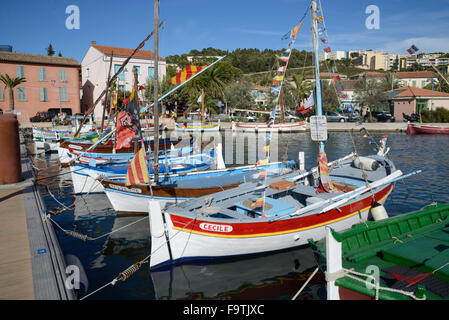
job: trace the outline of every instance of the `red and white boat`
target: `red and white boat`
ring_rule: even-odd
[[[449,134],[449,126],[430,125],[416,124],[409,123],[407,127],[406,133],[410,135],[417,134]]]

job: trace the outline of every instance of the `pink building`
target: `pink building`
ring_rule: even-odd
[[[418,114],[422,109],[434,110],[439,107],[449,109],[449,93],[447,93],[407,86],[407,87],[398,88],[390,92],[390,96],[394,104],[394,117],[400,121],[404,120],[403,113],[407,115],[414,113]]]
[[[75,114],[80,112],[80,64],[73,58],[58,57],[17,53],[0,51],[0,74],[4,75],[8,74],[10,78],[24,77],[27,81],[14,88],[14,107],[20,121],[24,122],[27,121],[38,112],[62,108],[63,112]],[[9,111],[9,90],[0,81],[0,109],[3,111]]]

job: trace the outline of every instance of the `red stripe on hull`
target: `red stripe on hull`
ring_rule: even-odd
[[[362,200],[352,204],[341,207],[340,210],[334,209],[322,214],[316,214],[303,217],[293,218],[285,220],[279,220],[271,223],[267,221],[263,222],[241,223],[231,223],[225,220],[220,222],[199,220],[198,218],[193,224],[192,219],[175,215],[170,213],[171,219],[175,228],[182,229],[185,231],[192,231],[211,236],[240,237],[249,237],[257,235],[264,236],[271,234],[295,232],[301,229],[308,229],[333,222],[345,219],[355,214],[360,210],[365,210],[371,206],[373,198],[369,195]],[[232,226],[232,232],[215,232],[202,229],[199,225],[204,222],[214,224],[218,224],[226,226]],[[388,195],[394,186],[389,185],[377,193],[375,196],[376,201],[380,201]]]

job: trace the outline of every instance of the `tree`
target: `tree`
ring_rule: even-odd
[[[233,108],[248,109],[254,106],[255,102],[254,97],[251,93],[251,87],[250,83],[246,78],[240,81],[235,83],[229,87],[225,88],[224,92],[229,106]]]
[[[361,106],[370,107],[370,110],[373,111],[373,109],[382,109],[388,102],[388,94],[383,90],[382,84],[373,79],[366,79],[366,77],[362,77],[354,84],[355,90],[355,99],[357,103]],[[371,112],[370,114],[370,120],[372,120]]]
[[[10,112],[14,111],[14,91],[13,89],[20,84],[27,81],[25,80],[27,79],[20,77],[14,78],[10,78],[8,74],[4,75],[0,74],[0,81],[4,83],[4,84],[9,90],[9,98]]]
[[[48,56],[52,56],[56,53],[55,52],[53,48],[51,42],[47,48],[46,47],[47,53]]]
[[[332,110],[336,110],[339,106],[340,108],[340,102],[337,96],[337,93],[333,84],[332,84],[327,81],[321,81],[322,100],[323,108],[325,111]]]
[[[295,106],[297,106],[303,103],[306,98],[310,95],[313,89],[313,85],[311,81],[306,80],[305,81],[303,76],[299,74],[297,74],[293,76],[293,80],[295,84],[295,87],[291,85],[288,85],[288,87],[291,91],[293,95],[295,102]]]
[[[394,72],[388,72],[385,74],[385,78],[383,79],[382,80],[380,84],[382,88],[383,91],[389,91],[400,87],[400,83],[398,79],[395,77]]]

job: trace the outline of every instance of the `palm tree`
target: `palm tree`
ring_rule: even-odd
[[[4,75],[0,74],[0,81],[3,82],[6,88],[9,88],[9,99],[10,111],[11,113],[14,109],[14,91],[13,89],[20,84],[24,82],[26,82],[26,80],[24,77],[10,78],[8,74]]]
[[[295,83],[296,87],[296,88],[291,87],[294,95],[296,104],[297,106],[303,103],[306,98],[310,95],[313,89],[313,83],[310,81],[306,80],[305,81],[303,76],[299,74],[293,76],[293,79]]]

